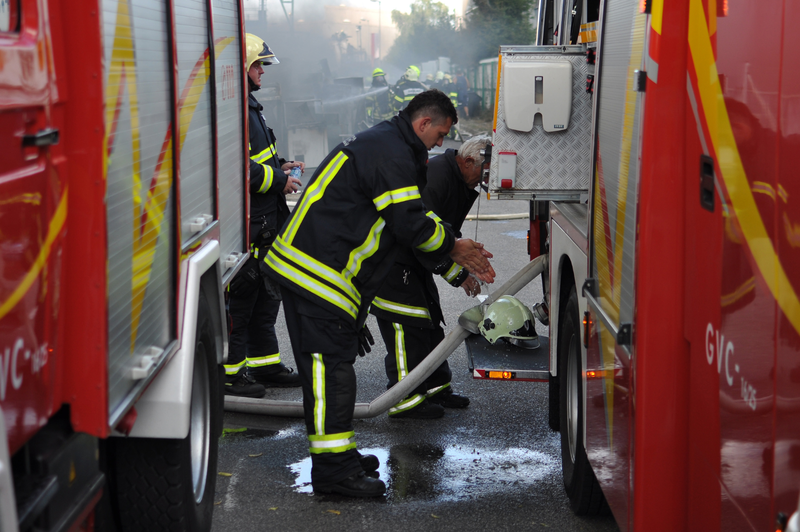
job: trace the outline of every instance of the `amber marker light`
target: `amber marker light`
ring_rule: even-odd
[[[504,371],[488,371],[487,374],[490,379],[511,379],[515,376],[514,372]]]
[[[589,311],[585,311],[583,319],[583,326],[584,330],[583,341],[584,347],[588,349],[589,337],[590,327],[591,323]]]

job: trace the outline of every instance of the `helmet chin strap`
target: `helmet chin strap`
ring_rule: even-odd
[[[252,92],[260,90],[260,87],[256,84],[253,81],[249,76],[247,77],[248,81],[249,91]]]

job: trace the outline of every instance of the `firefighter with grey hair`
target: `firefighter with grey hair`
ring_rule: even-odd
[[[421,362],[444,339],[443,317],[437,288],[429,265],[425,264],[424,258],[406,248],[400,253],[372,304],[371,312],[376,318],[388,352],[385,359],[389,388],[402,379]],[[426,209],[432,211],[460,238],[462,225],[479,193],[475,188],[480,182],[485,159],[480,153],[492,141],[487,135],[468,139],[458,151],[451,149],[429,161],[427,173],[427,183],[420,193]],[[390,418],[436,419],[443,416],[446,408],[466,408],[470,402],[467,397],[454,393],[450,383],[452,374],[448,364],[445,360],[425,382],[388,411]],[[454,263],[441,276],[453,286],[463,288],[468,295],[473,296],[479,292],[479,284],[466,270]]]

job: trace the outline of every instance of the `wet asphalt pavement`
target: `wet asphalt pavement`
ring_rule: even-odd
[[[571,513],[561,480],[560,436],[547,426],[547,383],[474,381],[469,373],[466,350],[462,344],[450,357],[454,391],[470,397],[472,404],[464,410],[450,410],[439,420],[391,420],[385,415],[354,422],[359,451],[377,455],[381,461],[380,476],[388,486],[386,497],[374,499],[351,499],[334,495],[313,495],[310,484],[310,461],[304,423],[299,419],[225,413],[226,432],[220,442],[213,531],[218,532],[242,532],[272,530],[323,530],[462,531],[481,530],[618,531],[612,517],[578,518]],[[478,238],[496,257],[492,260],[500,284],[526,264],[527,216],[515,220],[479,221]],[[373,317],[367,322],[377,341],[371,354],[357,360],[358,402],[369,402],[385,390],[386,382],[383,359],[385,350]],[[461,312],[479,303],[437,278],[449,333]],[[527,213],[526,201],[487,201],[484,193],[472,210],[472,214]],[[295,368],[282,314],[277,325],[284,363]],[[517,295],[528,306],[542,299],[541,280],[537,279]],[[268,399],[301,400],[300,388],[286,390],[268,389]],[[475,238],[475,221],[466,221],[462,230],[465,237]],[[537,323],[538,334],[547,335],[547,328]]]

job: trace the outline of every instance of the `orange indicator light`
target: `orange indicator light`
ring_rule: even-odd
[[[514,373],[507,371],[487,371],[488,378],[493,379],[510,379],[514,378]]]

